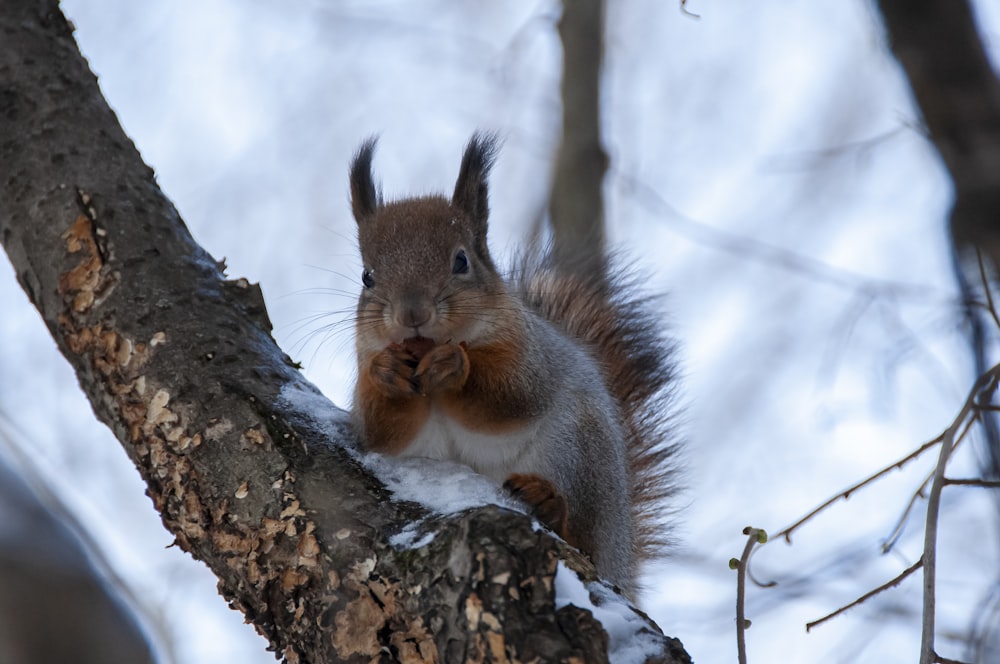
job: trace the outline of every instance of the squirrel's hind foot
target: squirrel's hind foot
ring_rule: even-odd
[[[527,504],[531,509],[532,515],[570,544],[573,544],[569,535],[568,520],[568,502],[565,496],[561,494],[552,482],[537,474],[515,474],[510,475],[504,483],[503,488],[516,498]]]

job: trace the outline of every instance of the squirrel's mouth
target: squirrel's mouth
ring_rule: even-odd
[[[409,352],[418,362],[425,355],[437,344],[433,339],[419,336],[415,336],[403,340],[402,344],[403,348]]]

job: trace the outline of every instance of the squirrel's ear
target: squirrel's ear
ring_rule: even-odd
[[[489,213],[487,178],[499,148],[499,139],[495,134],[477,132],[472,137],[467,146],[463,157],[452,200],[452,204],[467,213],[474,223],[485,224]]]
[[[351,164],[349,176],[352,212],[357,222],[360,223],[375,213],[377,209],[381,204],[381,193],[373,179],[371,168],[372,158],[377,141],[377,137],[370,137],[363,142],[356,153]]]

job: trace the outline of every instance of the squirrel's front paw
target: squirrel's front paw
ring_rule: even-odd
[[[464,342],[459,344],[445,343],[434,347],[424,355],[416,368],[414,375],[418,391],[425,396],[440,392],[461,389],[468,378],[470,370],[470,363]]]
[[[414,371],[417,363],[411,351],[397,344],[391,344],[374,356],[369,366],[368,373],[372,383],[386,396],[392,398],[399,398],[414,395],[418,393]]]
[[[527,504],[535,517],[565,540],[572,544],[568,529],[568,503],[566,499],[552,482],[536,474],[511,474],[504,483],[503,488],[516,498]]]

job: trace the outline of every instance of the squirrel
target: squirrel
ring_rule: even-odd
[[[508,280],[501,275],[487,247],[488,176],[499,149],[496,135],[475,133],[467,145],[451,199],[436,195],[385,202],[371,172],[375,138],[363,142],[350,165],[350,197],[363,267],[356,321],[357,380],[351,416],[365,448],[379,453],[447,459],[471,466],[525,503],[543,524],[591,557],[599,575],[635,597],[639,562],[657,556],[667,541],[662,528],[666,500],[675,492],[674,451],[667,425],[674,373],[673,348],[644,298],[636,297],[635,281],[603,258],[604,270],[573,270],[551,256],[527,256]]]

